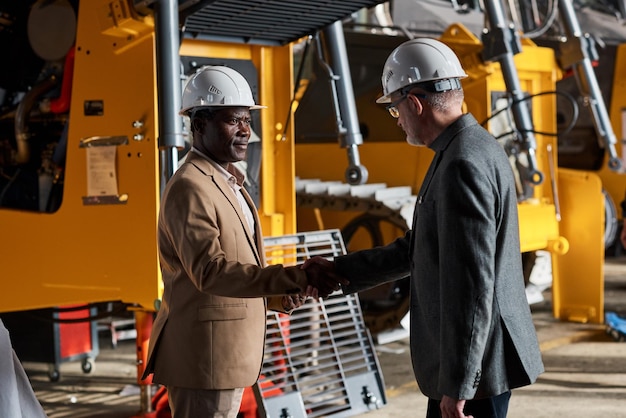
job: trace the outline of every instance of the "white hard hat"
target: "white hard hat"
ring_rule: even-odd
[[[445,44],[437,40],[429,38],[416,38],[403,43],[393,50],[387,59],[383,69],[382,78],[383,96],[376,100],[377,103],[391,103],[390,95],[396,91],[413,84],[420,83],[433,82],[433,91],[437,92],[457,89],[461,87],[459,79],[467,77],[455,53]]]
[[[190,110],[199,107],[247,107],[251,110],[265,108],[266,106],[257,105],[254,101],[250,86],[244,77],[238,72],[231,68],[224,66],[209,66],[208,65],[200,68],[191,76],[187,83],[182,95],[182,107],[179,113],[186,116]]]

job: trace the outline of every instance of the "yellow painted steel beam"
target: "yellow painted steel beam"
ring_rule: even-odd
[[[518,205],[520,229],[520,237],[521,251],[525,252],[541,250],[547,250],[554,253],[566,253],[569,247],[567,240],[560,236],[559,227],[556,217],[554,205],[548,204],[538,204],[534,203],[530,204],[523,203]]]
[[[291,104],[294,91],[293,68],[293,53],[290,45],[284,47],[264,48],[258,50],[257,59],[261,79],[261,96],[270,111],[262,115],[263,135],[261,174],[262,193],[260,214],[271,219],[268,225],[264,224],[264,232],[266,236],[277,236],[296,233],[296,227],[294,125],[293,110]]]
[[[259,111],[261,116],[261,129],[258,133],[262,142],[261,183],[261,200],[259,209],[264,235],[273,236],[296,233],[294,142],[293,116],[291,106],[291,101],[294,89],[293,84],[293,55],[291,45],[276,47],[269,46],[212,42],[184,39],[181,45],[180,56],[189,56],[252,61],[258,73],[258,80],[253,80],[259,85],[259,102],[268,107]]]
[[[563,215],[560,225],[561,234],[568,240],[570,247],[568,252],[553,258],[553,309],[555,318],[578,322],[604,323],[604,198],[602,192],[602,183],[598,175],[592,172],[577,170],[559,169],[559,188]]]

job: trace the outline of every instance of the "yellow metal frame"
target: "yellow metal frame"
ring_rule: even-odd
[[[79,12],[72,96],[70,112],[63,199],[61,207],[53,214],[0,210],[0,223],[5,239],[0,241],[0,251],[7,260],[0,268],[5,285],[0,295],[0,307],[4,312],[77,303],[122,300],[151,308],[158,295],[160,281],[155,234],[159,201],[154,46],[152,26],[147,22],[122,36],[102,35],[112,23],[107,0],[82,2]],[[87,194],[87,148],[81,147],[81,141],[88,138],[118,136],[129,138],[126,144],[116,146],[116,170],[119,195],[127,195],[127,200],[114,204],[84,204],[83,199]],[[99,116],[87,116],[83,108],[88,101],[102,101],[103,113]],[[133,121],[140,121],[143,127],[133,128]],[[132,140],[135,134],[144,135],[142,140]]]
[[[157,218],[160,200],[156,69],[154,25],[152,20],[130,15],[123,2],[94,0],[82,3],[79,12],[63,199],[61,207],[54,214],[0,209],[0,229],[6,239],[0,240],[0,251],[8,262],[0,264],[0,274],[6,282],[0,295],[0,311],[16,311],[79,303],[90,303],[119,300],[136,305],[138,309],[152,310],[162,291],[156,238]],[[293,126],[283,127],[288,118],[293,87],[291,46],[275,47],[224,44],[184,40],[180,55],[250,59],[259,71],[260,101],[269,107],[261,111],[263,149],[261,215],[265,235],[279,235],[295,233]],[[120,200],[85,204],[88,187],[87,148],[80,145],[85,139],[125,137],[127,142],[116,146],[115,169]],[[102,115],[86,115],[85,104],[99,100],[103,105]]]
[[[181,45],[180,56],[189,56],[247,60],[253,63],[259,74],[260,102],[268,108],[260,110],[262,130],[258,135],[262,138],[261,191],[261,204],[259,209],[264,235],[275,236],[296,233],[295,202],[295,185],[293,115],[291,107],[291,100],[293,93],[293,56],[291,44],[280,47],[212,42],[184,39]],[[285,127],[287,120],[292,122]]]
[[[559,169],[559,194],[563,212],[563,217],[560,226],[561,233],[569,240],[569,252],[553,257],[553,269],[558,268],[553,275],[553,309],[555,318],[578,322],[604,323],[604,197],[602,193],[602,182],[597,174],[579,170]]]

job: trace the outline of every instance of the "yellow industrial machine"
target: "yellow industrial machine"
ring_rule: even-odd
[[[602,180],[603,192],[605,196],[605,224],[604,239],[607,256],[619,255],[622,248],[619,238],[623,215],[619,207],[624,198],[626,179],[624,175],[624,156],[618,138],[623,138],[621,110],[624,106],[623,87],[620,75],[623,68],[622,46],[626,40],[626,31],[621,23],[626,13],[626,3],[620,0],[606,2],[584,1],[565,2],[561,1],[542,4],[539,9],[519,19],[519,27],[539,44],[555,49],[560,66],[564,69],[564,77],[556,84],[560,95],[557,108],[559,167],[595,172]],[[563,97],[570,95],[569,104]],[[580,107],[578,111],[572,105]]]
[[[587,118],[582,118],[576,127],[559,139],[559,149],[560,165],[575,170],[587,170],[595,173],[601,178],[603,190],[605,194],[605,213],[606,219],[605,240],[607,256],[619,255],[623,250],[619,241],[619,234],[623,226],[624,213],[621,204],[626,197],[626,181],[623,168],[626,164],[623,143],[626,133],[624,126],[624,109],[626,105],[625,93],[626,85],[622,75],[626,69],[626,37],[619,39],[599,50],[599,57],[596,71],[599,75],[599,79],[607,105],[607,109],[612,129],[618,139],[617,153],[621,159],[622,166],[621,170],[613,170],[608,163],[610,156],[601,142],[597,141],[594,131],[593,122]],[[563,90],[571,92],[573,88],[571,80],[563,80]],[[568,117],[563,118],[567,121]]]
[[[262,143],[249,154],[248,171],[266,236],[277,236],[327,228],[342,229],[351,250],[388,242],[408,229],[413,199],[433,154],[427,149],[410,147],[392,118],[374,102],[380,92],[380,69],[391,49],[408,38],[399,31],[343,30],[341,19],[384,3],[376,0],[342,0],[319,2],[148,0],[36,0],[15,2],[0,0],[0,51],[5,58],[0,65],[0,270],[5,286],[0,295],[0,317],[5,313],[71,305],[117,304],[134,312],[137,323],[137,357],[140,376],[153,312],[158,309],[161,287],[156,236],[160,191],[189,147],[183,120],[177,115],[182,87],[187,75],[203,64],[227,64],[241,71],[252,85],[258,101],[268,107],[256,115],[252,126]],[[495,55],[483,58],[484,43],[463,26],[456,23],[437,35],[456,51],[470,77],[464,81],[467,109],[499,136],[519,174],[521,243],[524,254],[545,249],[552,259],[554,316],[561,319],[597,323],[603,322],[603,278],[604,186],[623,195],[621,176],[611,183],[590,170],[559,168],[555,84],[563,77],[553,49],[524,40],[520,53],[503,62]],[[401,283],[363,295],[366,319],[374,331],[395,326],[407,309],[408,293]],[[621,124],[623,109],[614,106],[610,117]],[[623,73],[626,61],[622,47],[616,67]],[[616,72],[615,86],[625,89]],[[524,135],[509,132],[514,124]],[[511,79],[519,83],[519,89],[511,89]]]
[[[294,87],[292,43],[362,8],[376,5],[378,1],[364,0],[277,5],[270,1],[258,8],[248,4],[242,12],[239,1],[159,1],[135,2],[128,0],[52,1],[0,2],[3,19],[0,34],[5,59],[1,65],[0,202],[1,257],[0,274],[6,284],[0,297],[0,312],[5,313],[72,305],[120,304],[136,313],[138,377],[141,373],[153,313],[158,307],[161,289],[156,236],[160,191],[188,146],[182,119],[178,114],[184,76],[205,63],[217,62],[231,65],[243,73],[254,87],[257,100],[268,106],[254,122],[253,128],[263,140],[260,209],[265,235],[282,235],[296,232],[295,214],[292,100]],[[149,397],[143,392],[143,409],[149,409]],[[114,313],[104,311],[99,317]]]
[[[36,13],[75,19],[65,50],[53,63],[40,60],[39,68],[28,77],[5,72],[1,166],[2,173],[0,223],[4,237],[0,249],[3,255],[2,276],[8,279],[0,302],[3,312],[77,303],[121,300],[151,311],[159,297],[160,283],[155,231],[160,189],[170,167],[162,154],[168,147],[181,152],[187,147],[184,130],[173,131],[157,108],[177,101],[158,87],[157,78],[166,76],[154,47],[169,40],[159,39],[155,24],[165,11],[145,11],[129,2],[100,0],[72,5],[69,1],[33,2],[15,18],[16,25]],[[354,1],[336,7],[323,19],[304,19],[311,11],[292,9],[285,12],[302,14],[302,21],[289,32],[266,30],[259,38],[235,43],[236,29],[247,35],[249,29],[232,28],[231,39],[218,42],[213,35],[210,42],[190,30],[176,50],[188,74],[206,62],[228,63],[248,75],[266,106],[254,128],[263,139],[262,198],[259,205],[265,234],[278,235],[295,232],[294,163],[291,112],[293,62],[291,42],[362,7],[377,4],[373,1]],[[187,12],[186,24],[196,23],[213,11],[181,3],[178,7]],[[50,105],[67,89],[69,107],[55,112]],[[31,38],[50,36],[46,29],[31,28]],[[172,87],[180,96],[181,75],[177,73]],[[173,118],[178,119],[176,106],[170,106]],[[37,55],[29,49],[20,54]],[[161,140],[174,137],[169,145]],[[14,37],[26,35],[16,30]]]
[[[544,92],[554,92],[561,75],[552,49],[538,46],[528,40],[523,46],[523,52],[515,56],[515,64],[522,88],[531,98],[535,131],[548,134],[537,135],[535,151],[538,171],[544,176],[543,181],[531,187],[531,194],[520,198],[519,210],[522,252],[545,250],[551,253],[555,290],[553,295],[555,316],[567,320],[603,322],[603,200],[600,182],[595,174],[578,172],[586,181],[559,168],[556,159],[556,96]],[[300,179],[318,179],[320,183],[304,183],[299,193],[298,228],[305,230],[326,227],[337,227],[343,230],[350,249],[383,244],[400,235],[409,227],[411,217],[391,216],[392,209],[381,211],[382,202],[371,194],[357,205],[353,196],[343,196],[329,192],[342,177],[342,152],[332,143],[317,143],[307,140],[306,133],[300,131],[300,117],[308,117],[313,110],[306,104],[316,102],[304,96],[296,115],[296,141],[296,172]],[[371,184],[383,184],[390,189],[408,186],[414,191],[418,189],[432,155],[432,150],[407,146],[402,132],[385,110],[373,104],[380,87],[369,82],[367,91],[358,91],[357,100],[362,130],[370,134],[360,148],[361,161],[368,170]],[[487,121],[502,100],[507,101],[507,87],[498,63],[486,63],[479,57],[483,47],[481,41],[460,25],[453,25],[440,36],[459,56],[469,76],[464,82],[467,109],[481,121]],[[378,331],[397,325],[406,310],[406,290],[400,282],[363,293],[361,298],[371,328]],[[346,37],[354,55],[360,56],[360,48],[367,49],[368,56],[377,55],[372,49],[372,44],[381,49],[383,56],[407,38],[401,36],[395,37],[357,33]],[[517,170],[523,155],[514,137],[503,135],[502,145],[512,150],[511,159]],[[492,119],[488,125],[492,132],[503,127],[508,131],[513,122],[508,114],[509,120]],[[377,67],[375,62],[362,62],[357,60],[355,73],[369,73],[365,67]],[[592,219],[582,235],[578,226],[583,219]],[[520,177],[520,196],[529,183]],[[308,132],[313,137],[324,137],[324,132]],[[317,126],[327,126],[323,116]],[[588,190],[583,194],[578,194],[583,184]],[[313,86],[312,91],[317,94],[319,86]],[[561,194],[569,196],[567,200],[560,198]],[[563,233],[571,227],[571,233]]]
[[[344,157],[334,146],[333,112],[314,105],[324,97],[323,86],[329,82],[322,65],[312,66],[312,86],[304,93],[296,113],[296,172],[301,180],[298,189],[298,228],[340,227],[351,250],[389,242],[410,226],[410,216],[406,216],[406,207],[412,205],[410,197],[385,194],[383,188],[417,190],[431,157],[430,151],[407,147],[399,127],[374,101],[379,93],[380,65],[392,49],[410,36],[439,36],[459,54],[470,76],[464,83],[467,107],[502,141],[519,173],[521,247],[531,269],[534,251],[548,251],[551,255],[553,282],[553,308],[556,317],[569,320],[603,322],[603,261],[605,245],[616,245],[619,215],[615,207],[623,198],[626,184],[613,131],[621,133],[623,85],[618,76],[624,64],[617,52],[614,69],[612,55],[604,57],[608,63],[596,78],[592,68],[589,38],[580,28],[571,2],[546,2],[550,10],[533,10],[528,2],[517,2],[515,11],[501,9],[501,2],[485,2],[480,18],[488,27],[482,41],[475,35],[484,31],[482,25],[473,33],[456,25],[433,31],[435,19],[448,2],[429,2],[424,5],[398,1],[393,6],[403,5],[396,15],[405,19],[402,27],[387,26],[379,29],[355,30],[345,34],[355,88],[360,127],[365,139],[359,149],[362,162],[369,174],[370,190],[358,186],[348,190],[339,183]],[[371,328],[380,331],[398,323],[408,306],[406,283],[399,282],[367,292],[360,297]],[[558,28],[549,34],[556,42],[536,43],[524,36],[516,52],[507,51],[507,42],[511,43],[520,29],[510,25],[505,16],[520,15],[534,22],[546,21]],[[587,29],[597,27],[596,36],[607,38],[613,34],[606,16],[594,9],[584,21]],[[612,87],[610,126],[603,100],[597,87],[598,82]],[[467,3],[459,15],[449,14],[442,21],[470,20]],[[585,1],[583,12],[594,6],[608,6]],[[590,122],[580,129],[578,118]],[[529,114],[519,114],[524,106],[528,106]],[[580,144],[595,144],[592,151]],[[562,88],[574,84],[575,92]],[[549,27],[540,28],[544,34]]]

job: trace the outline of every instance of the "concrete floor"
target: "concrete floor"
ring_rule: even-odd
[[[565,416],[593,418],[626,417],[626,343],[617,342],[606,334],[604,325],[582,324],[558,321],[553,318],[549,290],[543,293],[545,301],[532,305],[533,316],[541,345],[546,371],[534,385],[514,391],[509,412],[509,418],[528,417],[541,418]],[[94,370],[88,374],[83,373],[80,362],[61,363],[59,382],[53,383],[48,379],[48,366],[40,363],[24,363],[36,394],[50,418],[72,417],[109,418],[127,418],[139,416],[140,406],[136,383],[135,348],[134,341],[122,341],[113,350],[103,334]],[[412,375],[407,338],[402,338],[377,347],[378,357],[384,378],[387,402],[382,408],[358,416],[370,418],[425,417],[426,398],[420,394]],[[626,257],[607,259],[605,266],[605,310],[626,314]]]
[[[542,338],[542,351],[546,372],[542,374],[534,385],[514,390],[508,416],[512,418],[530,417],[537,418],[572,417],[602,418],[615,417],[626,417],[626,344],[613,341],[605,332],[603,327],[593,326],[584,327],[559,324],[549,325],[550,321],[546,315],[535,314],[535,317],[544,316],[539,322],[544,322],[546,339]],[[407,340],[388,345],[389,347],[405,351],[398,354],[382,354],[380,359],[386,382],[388,404],[379,410],[363,415],[369,418],[392,418],[405,416],[403,411],[411,411],[411,417],[425,417],[427,399],[420,394],[416,382],[408,380],[409,374],[406,369],[410,368]],[[547,330],[556,328],[568,328],[568,335],[552,338]],[[398,367],[402,363],[406,364],[403,371]]]
[[[606,326],[600,325],[561,322],[553,318],[550,291],[544,291],[545,301],[532,305],[533,317],[537,330],[546,371],[533,386],[513,390],[508,417],[513,418],[531,417],[538,418],[571,417],[600,418],[626,417],[626,343],[616,341],[606,333]],[[425,417],[427,399],[420,393],[416,383],[412,380],[408,342],[407,339],[391,343],[379,348],[379,359],[386,383],[387,403],[382,409],[362,415],[369,418]],[[605,310],[626,314],[626,258],[608,259],[605,264]]]

